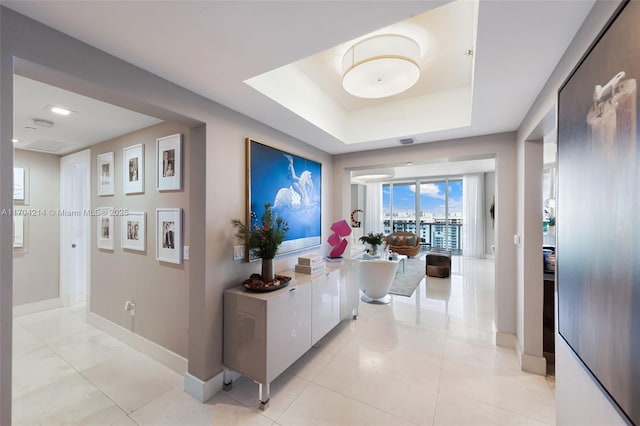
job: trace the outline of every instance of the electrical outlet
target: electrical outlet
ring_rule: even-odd
[[[135,316],[135,304],[131,301],[126,301],[124,306],[124,310],[129,312],[131,316]]]
[[[233,259],[236,260],[241,260],[245,258],[245,247],[242,245],[236,245],[235,247],[234,245],[234,250]]]

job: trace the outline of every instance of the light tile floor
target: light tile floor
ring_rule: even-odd
[[[423,280],[412,297],[392,296],[392,303],[386,306],[361,304],[358,321],[345,320],[272,384],[270,407],[264,412],[257,409],[257,384],[240,377],[229,392],[222,392],[203,405],[183,392],[183,380],[181,376],[86,323],[83,306],[53,310],[16,318],[14,328],[14,425],[115,425],[120,426],[143,425],[281,425],[547,425],[555,423],[554,380],[519,371],[514,351],[496,347],[493,342],[494,284],[492,261],[453,257],[453,276],[448,279],[430,278]]]

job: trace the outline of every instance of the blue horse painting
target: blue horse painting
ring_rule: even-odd
[[[260,217],[265,203],[269,203],[273,206],[273,210],[287,221],[290,229],[279,251],[281,253],[320,245],[321,227],[321,164],[316,162],[260,143],[253,140],[248,140],[249,147],[250,175],[250,209],[254,212],[256,217]]]

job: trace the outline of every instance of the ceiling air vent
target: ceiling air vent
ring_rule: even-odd
[[[405,139],[400,139],[400,141],[399,141],[401,145],[409,145],[414,143],[414,139],[412,138],[403,138]]]
[[[59,141],[39,139],[24,146],[25,149],[38,151],[50,153],[59,153],[73,146],[74,145]]]

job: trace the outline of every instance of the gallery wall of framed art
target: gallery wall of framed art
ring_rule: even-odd
[[[117,240],[123,250],[145,252],[147,248],[146,242],[147,236],[146,210],[150,209],[153,211],[156,206],[155,200],[169,200],[177,198],[172,192],[181,191],[183,187],[183,142],[182,133],[176,133],[171,135],[155,138],[153,145],[147,137],[145,143],[123,146],[121,157],[118,150],[101,152],[96,155],[96,194],[100,197],[111,197],[115,200],[122,199],[121,207],[97,207],[96,225],[98,229],[97,238],[97,248],[113,251]],[[182,263],[182,248],[175,245],[170,249],[177,252],[166,252],[164,256],[157,255],[156,260],[172,263]],[[149,193],[145,187],[149,172],[153,174],[151,181],[156,183],[156,193]],[[149,150],[148,144],[154,154],[151,158],[152,167],[148,167],[144,149]],[[23,184],[13,191],[20,196],[24,196]],[[171,231],[171,235],[176,234],[182,242],[182,229]],[[122,194],[117,187],[118,174],[122,180]],[[115,231],[119,233],[120,238],[114,240]],[[103,214],[100,210],[113,212],[109,215]],[[143,207],[144,211],[133,211],[139,207]],[[99,144],[112,147],[113,143]],[[23,169],[19,169],[15,172],[25,173]],[[156,243],[156,247],[168,249]],[[114,216],[120,216],[115,223]],[[152,238],[159,234],[151,233]],[[180,250],[180,255],[175,254]]]
[[[91,210],[106,208],[113,211],[112,224],[108,220],[104,221],[109,228],[109,241],[100,238],[102,230],[101,222],[109,217],[92,217],[91,238],[91,307],[98,315],[125,327],[122,321],[130,318],[126,312],[123,316],[122,304],[128,300],[136,300],[136,332],[178,353],[184,352],[184,345],[178,337],[187,326],[187,317],[180,312],[174,312],[175,306],[185,309],[188,302],[190,269],[196,265],[202,265],[203,259],[194,262],[183,257],[185,247],[190,245],[189,227],[191,216],[190,183],[193,178],[190,172],[190,129],[175,123],[166,122],[95,145],[91,149],[92,167]],[[163,147],[175,150],[169,170],[178,169],[184,177],[180,183],[181,189],[156,189],[156,177],[164,172],[164,168],[158,169],[157,141],[168,138],[178,145]],[[112,195],[99,195],[97,185],[99,181],[98,156],[104,153],[114,153],[112,171],[114,190]],[[152,323],[154,329],[177,330],[160,336],[145,325]],[[165,313],[161,318],[154,315],[149,309],[150,304]],[[166,226],[166,230],[158,231],[158,224]],[[173,215],[174,210],[182,212],[177,217]],[[157,209],[163,209],[160,214],[156,216]],[[201,216],[204,221],[204,212],[197,212]],[[99,247],[110,247],[112,238],[113,249]],[[205,179],[203,173],[196,178]]]

